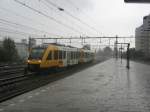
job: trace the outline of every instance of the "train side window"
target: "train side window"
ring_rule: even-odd
[[[74,52],[74,59],[76,59],[76,52]]]
[[[50,51],[48,55],[47,60],[52,60],[52,52]]]
[[[73,59],[75,59],[75,54],[74,56],[75,53],[73,51]]]
[[[76,60],[77,58],[77,52],[75,52],[76,56]]]
[[[70,59],[72,59],[72,52],[70,52]]]
[[[61,51],[61,59],[63,59],[63,53],[65,52]]]
[[[54,60],[57,60],[58,58],[58,51],[54,51]]]
[[[66,56],[66,51],[64,51],[63,55],[64,55],[63,57],[65,60]]]
[[[70,59],[70,51],[67,51],[67,58]]]
[[[77,52],[73,52],[75,53],[75,59],[77,59]]]
[[[76,56],[74,51],[74,59],[76,59]]]
[[[73,59],[75,59],[74,52],[73,53]]]
[[[73,59],[73,52],[71,52],[71,59]]]
[[[82,52],[80,52],[80,57],[82,57]]]
[[[59,51],[59,59],[62,59],[62,51]]]
[[[74,52],[74,59],[76,59],[76,52]]]

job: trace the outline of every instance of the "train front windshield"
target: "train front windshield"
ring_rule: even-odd
[[[42,57],[44,53],[44,48],[33,48],[30,54],[29,59],[42,59]]]

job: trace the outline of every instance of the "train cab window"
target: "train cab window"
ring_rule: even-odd
[[[43,48],[33,48],[30,54],[29,59],[42,59],[45,49]]]
[[[54,51],[54,60],[57,60],[58,58],[58,51]]]
[[[48,55],[47,60],[52,60],[52,52],[50,51]]]

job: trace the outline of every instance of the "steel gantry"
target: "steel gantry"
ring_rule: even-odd
[[[121,50],[121,54],[122,52],[122,48],[123,50],[122,46],[123,44],[126,45],[127,45],[127,66],[125,66],[129,69],[130,68],[129,59],[130,59],[129,55],[129,51],[130,43],[126,43],[125,40],[126,39],[131,39],[136,38],[132,36],[128,37],[111,36],[96,37],[88,37],[90,36],[82,37],[83,36],[77,37],[59,37],[53,38],[55,37],[49,37],[49,38],[45,36],[43,37],[45,38],[31,38],[30,36],[29,41],[29,48],[30,50],[32,46],[30,41],[33,39],[37,39],[40,40],[38,39],[42,40],[42,42],[45,40],[55,40],[56,44],[58,41],[59,40],[69,40],[70,45],[72,42],[72,40],[80,40],[82,41],[77,43],[81,43],[83,46],[83,43],[87,42],[84,40],[93,39],[91,40],[95,39],[98,41],[99,41],[100,45],[102,42],[101,38],[102,39],[108,39],[109,43],[108,46],[114,46],[116,60],[118,58],[118,44],[122,45],[121,46],[121,48],[119,50]],[[110,39],[115,39],[114,41],[114,45],[110,44],[110,42],[111,44]],[[119,39],[123,39],[124,41],[125,42],[121,43],[117,40]],[[92,43],[91,41],[89,42]],[[121,57],[122,59],[122,56]]]
[[[124,39],[125,42],[125,39],[129,39],[133,38],[131,39],[135,38],[133,36],[129,37],[125,36],[126,37],[112,36],[106,36],[98,37],[100,36],[94,37],[95,36],[91,37],[87,36],[85,37],[79,36],[81,37],[55,37],[57,38],[53,37],[48,37],[44,36],[44,38],[40,37],[42,38],[33,38],[34,39],[41,39],[42,41],[45,40],[55,40],[55,42],[58,42],[58,40],[69,40],[70,45],[73,39],[74,40],[81,40],[81,42],[82,46],[84,42],[85,44],[86,40],[92,39],[93,40],[97,39],[98,41],[99,39],[101,44],[102,42],[101,38],[102,39],[109,39],[108,42],[109,40],[109,45],[110,43],[110,39],[114,39],[116,40],[117,43],[118,41],[118,39]],[[116,47],[117,49],[117,45],[116,43]],[[29,39],[30,41],[31,39],[31,38]],[[29,43],[30,45],[30,42]]]

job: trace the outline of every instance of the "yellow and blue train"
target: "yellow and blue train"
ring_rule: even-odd
[[[32,48],[29,54],[28,61],[27,59],[28,69],[30,71],[35,71],[47,69],[59,69],[64,68],[75,65],[82,63],[90,62],[94,60],[94,56],[95,54],[93,51],[85,49],[79,48],[68,46],[61,45],[57,44],[49,44],[44,46],[38,47],[36,47]]]

